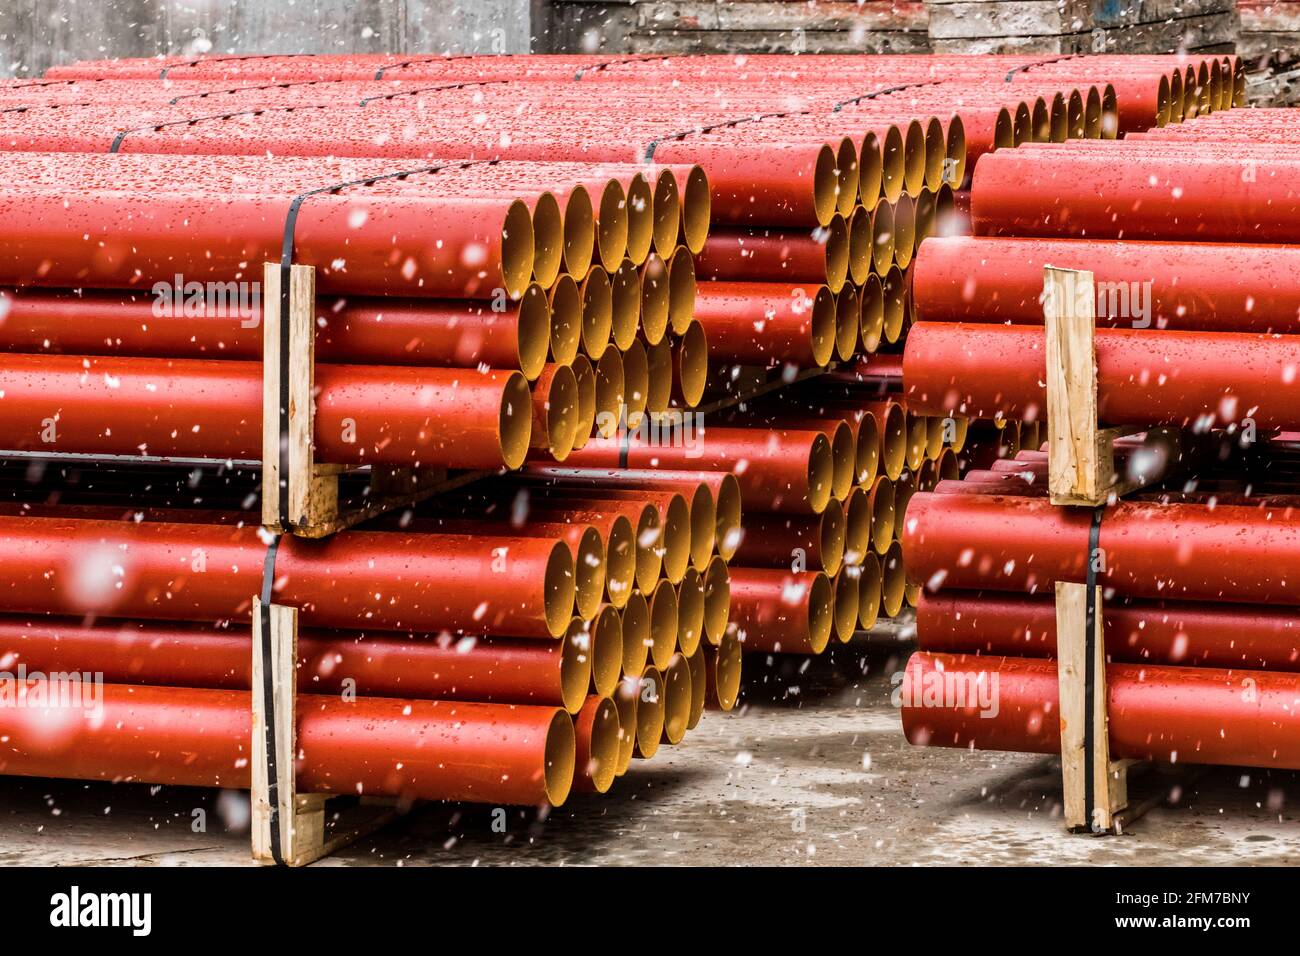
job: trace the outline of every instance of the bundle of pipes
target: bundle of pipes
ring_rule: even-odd
[[[1185,70],[1213,85],[1212,106],[1225,106],[1222,77],[1240,69],[1234,58],[1154,58],[1126,76],[1122,98],[1109,80],[1123,60],[1090,57],[1064,69],[1023,57],[634,57],[613,62],[597,57],[264,57],[82,64],[59,70],[56,82],[14,84],[2,94],[9,107],[0,125],[8,149],[379,156],[425,162],[446,158],[541,160],[701,162],[713,180],[716,219],[724,224],[700,261],[705,277],[728,283],[703,299],[708,321],[724,310],[746,322],[785,322],[799,341],[793,363],[822,365],[851,348],[846,328],[832,341],[825,331],[831,299],[842,319],[858,311],[863,350],[898,341],[908,309],[909,269],[917,243],[928,234],[955,230],[956,190],[980,156],[998,148],[1035,140],[1114,136],[1117,129],[1167,122],[1171,79]],[[730,346],[736,362],[771,364],[777,346],[744,334]],[[697,252],[705,233],[688,229],[687,246]],[[736,330],[724,322],[718,338]]]
[[[278,546],[274,600],[301,608],[298,780],[303,789],[558,805],[572,786],[604,791],[634,755],[680,739],[705,707],[734,704],[743,650],[813,652],[917,598],[902,572],[903,513],[912,494],[952,477],[965,421],[904,405],[897,350],[911,319],[911,276],[920,239],[961,232],[958,189],[1000,148],[1163,124],[1173,77],[1220,78],[1205,108],[1220,108],[1232,58],[1153,60],[1115,84],[1116,60],[1093,58],[1058,73],[1030,58],[786,57],[741,58],[441,57],[217,57],[70,66],[0,89],[0,148],[9,150],[0,282],[14,287],[0,339],[8,363],[0,447],[51,451],[30,433],[51,418],[56,451],[259,459],[261,450],[260,315],[187,314],[187,285],[251,280],[283,251],[317,270],[316,456],[323,463],[524,469],[323,541],[287,539]],[[92,660],[108,676],[107,721],[61,733],[19,709],[0,772],[247,786],[249,620],[266,550],[260,530],[243,524],[241,506],[198,514],[105,492],[92,500],[0,508],[0,558],[13,585],[0,601],[5,646],[34,669]],[[785,382],[811,371],[825,380],[742,407],[732,383],[756,368]],[[703,442],[695,412],[709,383],[722,419]],[[482,379],[509,397],[463,401]],[[351,676],[363,696],[341,704],[335,692]],[[170,311],[152,308],[178,273]],[[109,427],[126,410],[134,432]]]
[[[522,804],[563,803],[571,789],[606,792],[635,756],[652,757],[662,743],[677,744],[708,707],[731,710],[740,691],[741,645],[729,622],[727,555],[738,535],[741,494],[731,475],[660,471],[602,473],[531,465],[508,485],[451,498],[319,541],[287,538],[277,547],[274,601],[300,608],[298,691],[299,786],[315,791]],[[250,746],[251,599],[259,589],[266,543],[241,513],[152,508],[145,514],[108,490],[88,504],[0,504],[0,558],[11,586],[0,600],[0,657],[32,676],[22,692],[34,703],[49,689],[42,675],[67,671],[102,674],[104,721],[69,720],[61,707],[2,708],[6,750],[0,773],[211,786],[248,787],[247,759],[226,761]],[[130,735],[104,730],[127,724]]]
[[[1075,143],[992,156],[976,171],[972,207],[977,236],[932,240],[919,261],[914,283],[919,321],[908,338],[904,374],[908,399],[928,411],[1041,418],[1045,407],[1042,314],[1043,266],[1087,270],[1096,278],[1097,413],[1101,425],[1182,426],[1197,441],[1230,434],[1211,454],[1184,457],[1183,475],[1106,506],[1097,530],[1089,510],[1055,506],[1047,499],[1047,453],[1025,450],[913,498],[903,542],[908,572],[925,590],[917,610],[918,644],[904,680],[904,728],[913,744],[1058,752],[1055,582],[1085,582],[1090,564],[1105,595],[1102,613],[1112,757],[1300,769],[1296,711],[1300,698],[1300,653],[1292,583],[1300,569],[1294,436],[1300,424],[1300,296],[1291,275],[1300,264],[1300,168],[1291,167],[1272,134],[1297,121],[1289,111],[1232,111],[1108,143],[1100,152]],[[1116,442],[1117,469],[1164,467],[1169,451],[1131,438]],[[1168,144],[1187,142],[1195,152],[1169,152]],[[984,688],[979,701],[957,688]]]
[[[693,313],[693,260],[709,229],[708,183],[698,167],[546,162],[398,161],[369,151],[354,158],[10,154],[16,174],[5,205],[29,214],[5,240],[4,398],[0,443],[6,450],[247,460],[260,458],[263,410],[260,262],[288,256],[317,268],[314,455],[322,463],[517,469],[529,454],[553,464],[590,438],[701,398],[708,346]],[[697,723],[706,701],[729,710],[739,689],[739,642],[727,632],[727,567],[719,557],[686,569],[612,507],[608,528],[557,513],[522,530],[480,517],[451,532],[352,531],[318,543],[289,539],[278,549],[275,600],[301,608],[303,623],[298,780],[304,790],[517,803],[562,803],[572,786],[604,792],[637,752],[647,757]],[[5,653],[36,675],[75,662],[105,675],[105,724],[73,726],[45,708],[11,711],[1,772],[248,787],[250,612],[267,539],[245,520],[247,500],[216,513],[151,506],[139,486],[86,504],[6,505],[0,545],[13,562]],[[735,487],[699,481],[688,493],[697,524],[738,521]],[[632,586],[643,552],[666,564],[674,581],[651,581],[646,596]],[[648,635],[670,626],[669,658],[646,664]],[[627,501],[660,519],[657,493],[643,488]],[[48,582],[45,590],[14,597],[26,575]],[[685,554],[699,562],[713,553],[713,535]],[[46,686],[34,678],[22,692],[36,701]],[[219,580],[203,578],[209,556],[220,563]],[[192,555],[177,573],[168,555]],[[642,666],[623,673],[638,648]]]
[[[406,175],[390,160],[269,159],[264,157],[70,156],[14,153],[1,269],[8,318],[0,330],[7,399],[0,408],[0,447],[11,450],[246,460],[260,458],[262,420],[260,262],[278,259],[288,222],[295,261],[318,267],[316,453],[322,462],[486,469],[519,467],[530,446],[561,460],[596,431],[611,435],[619,420],[699,402],[707,360],[705,333],[692,318],[695,278],[684,234],[709,228],[707,185],[699,169],[535,163],[446,164]]]
[[[1111,751],[1116,757],[1300,769],[1296,709],[1300,696],[1300,620],[1289,605],[1290,582],[1300,568],[1300,541],[1295,532],[1299,485],[1292,481],[1285,494],[1155,492],[1109,507],[1097,543],[1106,558],[1096,577],[1108,596],[1101,616],[1106,650]],[[1028,463],[1027,471],[941,483],[935,493],[915,496],[904,544],[909,573],[927,586],[917,609],[918,650],[909,663],[903,691],[905,732],[915,744],[1040,752],[1059,751],[1055,652],[1056,610],[1051,596],[1053,581],[1083,581],[1088,567],[1090,512],[1051,506],[1041,489],[1046,479]],[[938,686],[986,689],[982,700],[936,691]]]

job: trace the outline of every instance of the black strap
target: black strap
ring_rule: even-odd
[[[767,113],[754,114],[688,130],[667,134],[651,141],[644,150],[643,161],[649,163],[655,162],[654,153],[659,145],[667,141],[680,141],[691,135],[703,134],[726,128],[733,128],[745,123],[796,116],[815,115],[823,111],[811,109],[801,109]],[[866,100],[915,87],[935,85],[942,81],[936,80],[927,80],[914,83],[893,86],[867,92],[853,98],[834,104],[832,112],[840,111],[846,106],[852,105]]]
[[[651,55],[640,55],[603,61],[588,65],[577,70],[574,76],[574,81],[581,81],[587,73],[601,72],[612,66],[672,59],[670,57]]]
[[[619,462],[618,466],[620,470],[625,470],[629,468],[629,461],[631,445],[631,431],[627,426],[622,414],[620,412],[620,435]]]
[[[328,108],[329,104],[302,104],[283,107],[262,107],[222,113],[202,115],[179,120],[169,121],[121,130],[116,135],[108,151],[110,153],[117,153],[126,137],[132,133],[143,132],[155,132],[169,127],[194,125],[200,122],[211,120],[225,120],[241,116],[259,115],[270,112],[291,112],[299,110]]]
[[[1090,528],[1086,582],[1084,649],[1085,653],[1084,708],[1084,758],[1085,814],[1086,824],[1092,832],[1101,832],[1094,821],[1095,805],[1094,791],[1095,783],[1094,757],[1097,742],[1094,727],[1095,710],[1094,701],[1097,673],[1096,661],[1097,651],[1096,643],[1097,605],[1096,598],[1097,576],[1097,562],[1101,524],[1105,514],[1105,504],[1093,510]]]
[[[514,82],[506,77],[486,80],[469,80],[446,84],[442,84],[396,91],[363,98],[359,101],[359,105],[364,107],[375,101],[386,100],[392,100],[402,96],[411,96],[423,93],[454,90],[478,86],[484,86]]]
[[[34,110],[43,109],[53,110],[63,108],[68,108],[73,107],[77,108],[92,107],[102,105],[92,102],[78,102],[74,103],[47,103],[22,105],[0,109],[0,113],[23,113]]]
[[[313,86],[335,82],[328,80],[306,80],[304,81],[288,81],[203,91],[198,93],[182,94],[175,97],[168,101],[168,105],[177,105],[180,101],[193,98],[205,98],[211,96],[244,92],[252,92],[276,89],[284,89],[305,86]]]
[[[902,84],[868,92],[856,97],[836,103],[832,108],[832,112],[838,112],[849,106],[855,105],[864,101],[910,89],[936,85],[941,84],[943,80],[925,80],[911,83]]]
[[[257,92],[265,90],[289,90],[302,86],[324,86],[336,82],[331,79],[296,79],[292,82],[274,83],[261,83],[255,86],[235,86],[220,90],[205,90],[201,92],[186,92],[167,101],[170,108],[184,100],[200,99],[238,92]],[[510,79],[465,79],[465,81],[434,86],[422,86],[413,90],[401,90],[375,96],[365,96],[356,102],[363,107],[377,100],[389,100],[402,96],[442,90],[457,90],[470,86],[486,86],[492,83],[511,83]],[[296,103],[287,107],[260,107],[251,112],[260,112],[297,109],[323,109],[338,104],[332,103]],[[196,116],[194,120],[223,120],[232,116],[240,116],[240,113],[214,113],[209,116]],[[163,126],[187,124],[188,120],[176,120]],[[157,129],[157,126],[147,126],[142,129]],[[74,105],[95,105],[90,103]]]
[[[733,128],[748,122],[755,122],[771,118],[781,118],[793,115],[805,115],[812,111],[802,110],[750,115],[687,130],[666,134],[653,140],[646,146],[643,156],[645,162],[654,163],[654,153],[659,145],[667,141],[680,141],[691,135],[706,134],[720,129]]]
[[[73,78],[69,79],[42,79],[29,82],[20,82],[9,88],[14,89],[21,90],[51,86],[66,85],[73,85],[84,83],[102,82],[102,79],[82,79]]]
[[[1074,58],[1085,54],[1068,54],[1044,59],[1020,65],[1009,71],[1004,78],[1004,82],[1010,83],[1017,74],[1023,72],[1027,72],[1031,69]]]
[[[262,686],[265,735],[266,771],[270,812],[270,844],[272,857],[277,866],[286,866],[281,841],[278,793],[278,771],[279,761],[274,692],[274,663],[271,651],[271,605],[276,559],[280,538],[278,534],[272,537],[265,556],[260,601],[260,621],[259,650],[262,663]]]
[[[158,79],[166,79],[169,71],[174,68],[181,67],[186,68],[208,63],[238,62],[243,61],[265,59],[273,59],[303,56],[311,56],[315,54],[245,54],[210,57],[200,57],[180,63],[169,64],[161,70]]]
[[[474,55],[466,54],[460,55],[446,55],[416,58],[386,65],[377,70],[373,78],[376,81],[382,80],[386,70],[400,68],[408,66],[434,62],[445,62],[456,60],[471,59]]]

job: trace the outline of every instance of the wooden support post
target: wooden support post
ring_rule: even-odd
[[[263,285],[264,316],[263,403],[263,525],[285,531],[281,518],[281,494],[288,494],[288,523],[295,529],[309,529],[337,515],[338,503],[337,476],[345,467],[316,465],[313,453],[314,417],[314,338],[315,272],[311,266],[291,265],[287,311],[283,315],[279,312],[281,269],[277,263],[265,263]],[[287,487],[281,484],[280,466],[281,456],[281,323],[288,323],[288,411],[287,452],[289,472]]]
[[[1113,441],[1141,429],[1099,427],[1095,342],[1095,284],[1092,272],[1047,267],[1044,271],[1044,305],[1050,500],[1054,505],[1100,507],[1119,496],[1163,476],[1164,466],[1122,480],[1115,471]],[[1089,832],[1119,832],[1118,814],[1128,806],[1128,771],[1134,760],[1111,761],[1109,750],[1103,596],[1101,587],[1096,587],[1091,651],[1093,671],[1091,725],[1089,729],[1086,674],[1088,669],[1087,584],[1057,582],[1055,586],[1060,737],[1065,819],[1068,829]],[[1092,736],[1092,820],[1088,820],[1086,734]],[[1177,430],[1158,429],[1148,432],[1152,442],[1177,443]],[[1089,553],[1088,562],[1100,560],[1101,556]]]
[[[1044,267],[1044,306],[1050,501],[1055,505],[1097,506],[1163,479],[1180,457],[1181,433],[1178,428],[1104,427],[1099,426],[1095,343],[1095,286],[1093,272]],[[1123,476],[1116,470],[1113,443],[1119,437],[1145,431],[1144,446],[1154,453],[1133,460]]]
[[[269,607],[270,634],[263,633],[262,599],[255,597],[253,609],[252,678],[251,810],[253,857],[262,862],[273,862],[271,847],[272,806],[278,811],[281,853],[286,862],[294,861],[301,842],[319,843],[323,832],[323,806],[308,809],[299,820],[294,768],[296,713],[296,659],[297,609],[279,605]],[[264,640],[270,645],[275,726],[274,736],[277,758],[275,799],[271,794],[268,774],[267,732],[268,716],[264,691],[266,676],[262,652]]]
[[[1085,683],[1086,663],[1086,586],[1078,583],[1056,582],[1057,659],[1059,690],[1059,712],[1065,821],[1069,829],[1096,832],[1113,830],[1116,815],[1127,806],[1127,771],[1133,760],[1111,761],[1109,754],[1106,677],[1101,587],[1096,587],[1096,608],[1094,624],[1093,749],[1093,821],[1088,821],[1086,812]]]
[[[437,492],[449,478],[445,469],[374,467],[359,499],[343,501],[340,495],[340,478],[357,469],[349,466],[317,463],[314,458],[315,410],[315,269],[309,266],[291,265],[287,311],[280,315],[281,266],[265,262],[263,284],[263,343],[262,523],[268,528],[305,537],[323,537],[392,509],[408,506]],[[281,485],[280,467],[281,433],[281,322],[288,322],[288,417],[287,446],[289,473],[287,488]],[[288,528],[281,519],[281,495],[287,493]]]
[[[1105,503],[1112,492],[1119,493],[1113,454],[1113,439],[1129,432],[1121,429],[1104,429],[1098,426],[1097,373],[1094,343],[1095,321],[1095,286],[1092,272],[1047,267],[1044,271],[1044,304],[1050,499],[1053,504],[1095,506]]]
[[[274,864],[271,839],[272,801],[267,772],[267,709],[265,705],[262,640],[269,640],[272,666],[272,695],[274,706],[277,785],[274,803],[278,812],[281,856],[288,866],[305,866],[390,822],[397,814],[392,800],[369,801],[360,811],[360,820],[343,821],[340,814],[327,819],[327,802],[335,798],[328,794],[297,792],[295,768],[297,751],[296,729],[298,609],[274,604],[269,607],[270,634],[262,634],[262,606],[260,598],[254,598],[252,655],[251,820],[252,854],[257,862]]]

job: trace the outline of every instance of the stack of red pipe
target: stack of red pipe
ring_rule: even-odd
[[[669,228],[658,229],[665,258],[652,258],[654,196],[639,168],[540,164],[462,164],[321,194],[318,187],[390,174],[401,167],[388,160],[140,157],[13,154],[0,282],[14,286],[2,332],[8,391],[0,422],[0,445],[15,450],[237,459],[259,458],[261,421],[261,263],[280,259],[293,197],[303,195],[291,233],[294,260],[318,267],[317,455],[324,463],[479,468],[518,467],[531,444],[561,460],[593,432],[611,433],[622,405],[630,419],[668,406],[675,387],[685,405],[697,401],[707,345],[690,318],[694,280],[689,251],[677,251],[682,229],[672,170],[661,170]],[[625,185],[643,202],[631,216]],[[136,424],[129,434],[110,425],[126,417]],[[707,194],[693,213],[707,221]]]
[[[904,542],[908,571],[925,590],[917,614],[919,651],[908,664],[903,719],[908,738],[917,744],[1042,752],[1060,750],[1056,704],[1054,581],[1084,582],[1091,559],[1103,590],[1110,746],[1115,757],[1300,769],[1300,660],[1293,586],[1300,569],[1294,434],[1300,424],[1300,296],[1287,262],[1300,263],[1300,173],[1271,140],[1293,111],[1236,111],[1206,116],[1093,149],[1078,143],[990,156],[976,173],[972,206],[976,237],[931,241],[921,257],[914,282],[919,320],[909,337],[903,373],[909,399],[929,410],[1040,417],[1045,403],[1040,298],[1044,265],[1092,271],[1096,280],[1099,420],[1105,425],[1172,425],[1230,435],[1237,451],[1195,462],[1172,484],[1111,504],[1102,515],[1096,559],[1088,542],[1092,512],[1048,503],[1046,453],[1030,452],[912,499]],[[958,685],[996,689],[997,701],[963,699]],[[1120,469],[1147,450],[1122,447]]]
[[[504,802],[562,802],[571,782],[598,790],[664,739],[675,744],[705,704],[734,704],[741,648],[809,651],[903,605],[900,499],[947,476],[958,440],[901,403],[897,359],[873,353],[901,342],[910,318],[910,275],[919,239],[946,232],[975,159],[1020,142],[1094,138],[1165,122],[1170,78],[1190,70],[1218,108],[1233,58],[1151,61],[1116,87],[1116,60],[1099,57],[1062,74],[1026,58],[792,57],[653,58],[220,58],[76,65],[0,89],[0,148],[9,149],[0,281],[12,286],[0,347],[13,365],[0,415],[5,448],[255,460],[261,453],[260,316],[186,312],[188,283],[259,281],[262,261],[279,261],[294,197],[293,260],[317,267],[317,459],[323,463],[498,468],[530,460],[523,473],[320,542],[286,540],[277,555],[275,600],[302,608],[301,784],[304,788]],[[6,506],[0,559],[10,571],[4,631],[12,659],[48,670],[88,660],[110,677],[104,722],[70,727],[23,709],[8,728],[5,772],[246,785],[248,620],[266,552],[263,534],[241,523],[241,504],[196,514],[143,501],[131,494]],[[832,386],[735,409],[739,383],[769,371],[781,381],[823,371],[835,360],[857,364]],[[707,383],[718,427],[691,438]],[[155,314],[156,286],[181,274],[170,313]],[[512,393],[496,405],[469,395],[484,380]],[[727,614],[725,560],[740,555]],[[712,285],[696,302],[694,253]],[[724,241],[709,246],[710,192]],[[378,727],[379,741],[355,733],[356,721]],[[356,702],[331,697],[351,679]]]

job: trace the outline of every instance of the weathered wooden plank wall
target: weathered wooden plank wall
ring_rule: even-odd
[[[0,0],[0,75],[37,75],[52,64],[84,59],[212,52],[348,53],[353,52],[524,52],[530,48],[530,33],[543,22],[544,0]]]

